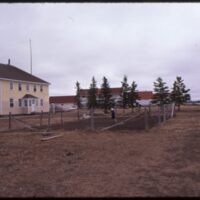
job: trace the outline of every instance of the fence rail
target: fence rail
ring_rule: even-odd
[[[31,130],[45,129],[47,131],[51,131],[52,127],[54,129],[63,128],[66,130],[80,129],[95,130],[107,130],[106,126],[107,127],[111,127],[111,130],[116,127],[115,124],[119,124],[119,126],[124,127],[129,123],[133,125],[129,127],[134,129],[134,123],[136,124],[136,128],[139,120],[142,127],[146,130],[150,128],[154,125],[159,124],[166,121],[174,116],[175,112],[175,103],[170,104],[166,104],[161,106],[155,105],[145,106],[130,112],[117,109],[116,112],[116,118],[117,122],[111,119],[110,114],[104,114],[102,110],[95,109],[90,112],[88,109],[80,109],[79,112],[82,117],[78,118],[76,110],[51,112],[45,113],[43,112],[32,115],[20,116],[10,114],[6,117],[0,118],[0,132],[5,131],[26,129]],[[119,114],[121,111],[121,115]]]

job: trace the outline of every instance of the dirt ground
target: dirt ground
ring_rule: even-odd
[[[78,129],[74,130],[65,128],[54,130],[54,135],[59,134],[63,136],[45,141],[40,140],[45,137],[40,133],[26,130],[21,131],[3,132],[0,133],[0,197],[166,197],[170,196],[187,197],[200,197],[200,106],[183,106],[181,111],[176,113],[176,117],[153,127],[147,131],[140,129],[136,130],[130,127],[131,121],[128,126],[121,126],[105,131],[88,131],[84,129]]]

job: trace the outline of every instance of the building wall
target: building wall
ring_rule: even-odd
[[[77,108],[76,104],[72,103],[51,103],[50,106],[51,111],[53,112],[61,110],[65,111],[64,110],[78,109]]]
[[[10,81],[6,80],[0,80],[0,105],[0,115],[8,115],[10,111],[13,114],[23,114],[30,113],[30,108],[24,106],[20,107],[19,106],[18,100],[23,98],[24,95],[29,94],[39,98],[38,106],[35,106],[35,112],[39,112],[43,110],[43,112],[48,112],[49,110],[49,88],[48,84],[32,83],[29,83],[29,90],[28,92],[26,86],[28,82],[24,82],[20,81],[12,81],[13,83],[13,89],[10,89]],[[14,101],[14,107],[10,107],[10,101],[11,97]],[[21,83],[21,91],[19,91],[18,86],[19,82]],[[43,106],[40,106],[40,99],[43,99]],[[42,85],[43,89],[42,93],[40,90],[40,85]],[[36,93],[34,90],[34,84],[36,85]]]

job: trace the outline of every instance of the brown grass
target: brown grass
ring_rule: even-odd
[[[55,134],[63,133],[63,136],[47,141],[40,141],[44,137],[41,134],[28,131],[18,131],[1,133],[0,136],[0,197],[89,197],[152,197],[175,196],[200,196],[200,176],[199,172],[200,166],[200,107],[196,106],[184,106],[181,111],[177,113],[176,117],[150,129],[149,131],[139,130],[118,129],[102,132],[81,131],[81,130],[68,131],[61,129],[55,131]]]

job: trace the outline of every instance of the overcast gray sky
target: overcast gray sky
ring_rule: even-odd
[[[49,91],[51,95],[75,95],[75,84],[78,80],[82,88],[89,88],[91,81],[93,75],[96,79],[98,88],[101,84],[103,75],[107,77],[111,87],[120,87],[124,75],[127,75],[129,84],[135,81],[138,85],[138,90],[153,90],[153,83],[159,76],[163,78],[169,88],[171,89],[176,76],[182,76],[187,88],[191,89],[191,95],[192,99],[200,99],[199,74],[200,76],[200,3],[11,3],[0,3],[0,63],[7,63],[9,57],[12,64],[26,71],[30,72],[30,53],[29,38],[32,43],[33,74],[51,83]]]

